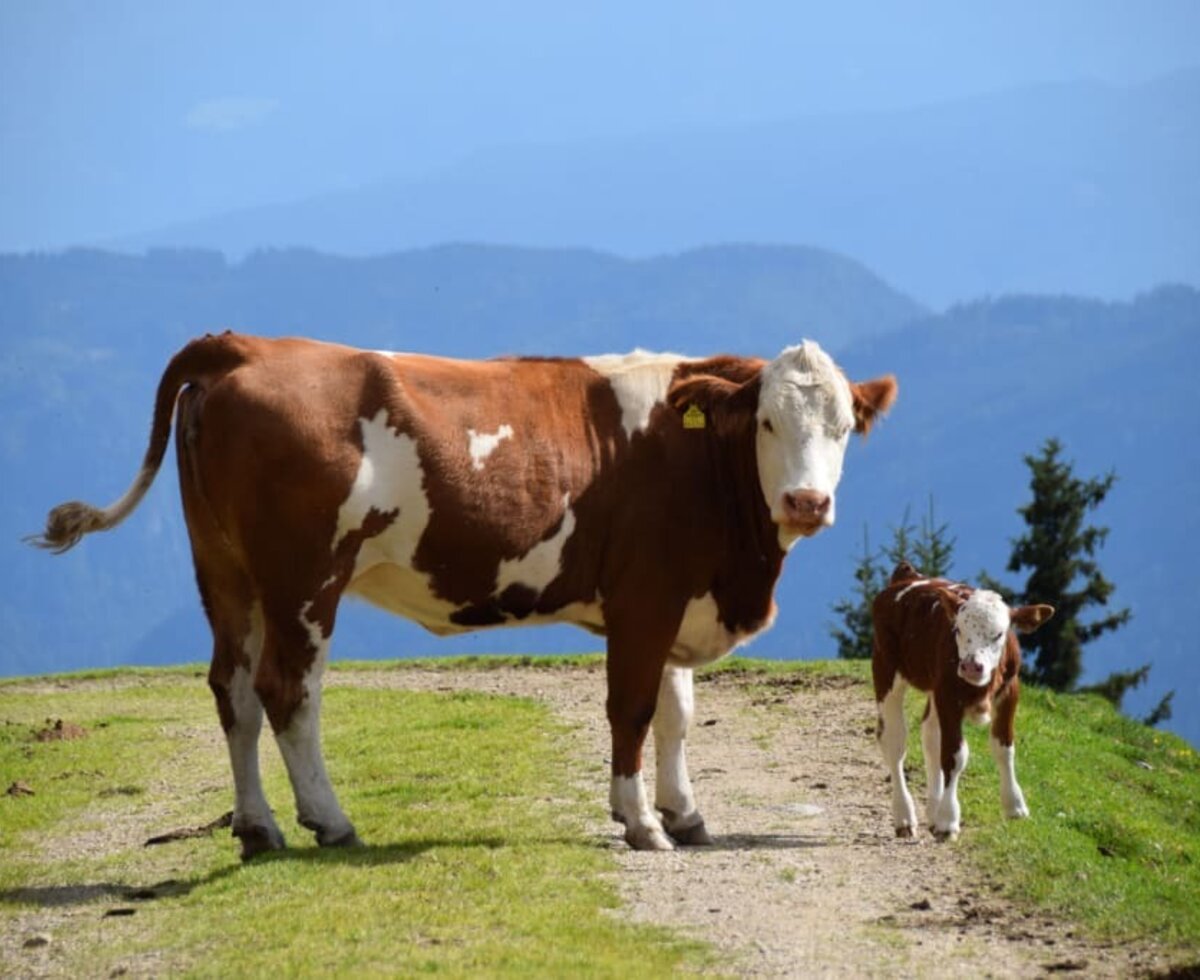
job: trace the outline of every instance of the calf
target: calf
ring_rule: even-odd
[[[1023,818],[1029,813],[1014,771],[1014,721],[1019,695],[1020,647],[1011,629],[1030,633],[1054,614],[1051,605],[1033,605],[1009,609],[997,593],[938,578],[924,578],[908,562],[901,562],[873,603],[873,676],[878,708],[878,740],[892,783],[894,824],[897,837],[912,837],[917,823],[913,800],[906,786],[903,765],[906,752],[907,728],[903,708],[904,693],[909,685],[929,695],[921,727],[927,774],[928,820],[935,835],[944,838],[957,836],[961,824],[956,784],[968,761],[968,747],[961,732],[964,715],[981,724],[992,717],[991,748],[1000,772],[1002,809],[1007,817]]]

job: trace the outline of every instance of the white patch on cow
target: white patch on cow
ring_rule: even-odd
[[[1003,812],[1008,818],[1025,818],[1029,816],[1029,810],[1015,775],[1015,747],[1011,745],[1006,746],[993,736],[990,740],[991,751],[1000,775],[1000,799]]]
[[[539,594],[560,574],[562,552],[576,525],[575,515],[569,504],[569,494],[565,494],[562,503],[564,511],[559,529],[553,536],[534,545],[526,554],[515,559],[501,561],[497,570],[495,594],[500,595],[505,589],[514,584],[524,585]]]
[[[989,685],[1003,653],[1010,622],[1009,609],[997,593],[987,590],[976,590],[959,609],[955,621],[955,636],[959,657],[959,676],[971,683],[981,687]],[[981,668],[981,674],[966,673],[969,664]]]
[[[677,636],[669,655],[669,662],[676,666],[687,667],[701,666],[721,658],[773,624],[775,611],[761,629],[751,633],[740,633],[729,630],[722,622],[718,605],[711,592],[700,597],[691,599],[686,607]]]
[[[623,355],[600,355],[583,358],[586,364],[609,380],[622,412],[622,425],[628,439],[632,439],[634,433],[644,430],[648,424],[653,409],[664,401],[676,368],[679,364],[687,359],[679,355],[666,353],[658,354],[639,350]]]
[[[480,433],[472,429],[467,429],[468,443],[468,448],[474,470],[480,471],[484,469],[486,459],[491,455],[503,440],[513,436],[513,428],[509,425],[503,423],[495,433]]]
[[[773,520],[779,525],[780,544],[786,551],[805,531],[788,526],[784,506],[784,494],[809,491],[828,496],[830,502],[819,526],[831,526],[835,520],[835,494],[842,472],[844,455],[854,423],[853,402],[849,383],[833,361],[815,342],[807,341],[787,349],[763,368],[757,419],[758,423],[756,442],[760,486]]]
[[[413,556],[430,519],[431,508],[424,491],[424,474],[415,438],[390,428],[385,408],[370,419],[359,419],[364,451],[350,494],[340,507],[334,549],[346,535],[362,527],[371,510],[396,515],[394,520],[379,534],[362,542],[347,591],[383,608],[417,622],[436,633],[461,632],[449,619],[456,607],[434,595],[427,575],[412,568]]]

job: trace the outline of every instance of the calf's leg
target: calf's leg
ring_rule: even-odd
[[[885,767],[891,779],[893,823],[897,837],[913,837],[917,823],[914,803],[907,787],[904,772],[904,760],[906,755],[907,725],[903,708],[903,699],[908,684],[896,673],[889,689],[878,703],[878,727],[877,734]]]
[[[991,732],[990,745],[1000,776],[1000,799],[1003,812],[1008,818],[1025,818],[1029,816],[1029,810],[1015,775],[1015,716],[1019,694],[1019,682],[1015,677],[1001,698],[997,699]]]
[[[678,843],[698,845],[711,844],[712,840],[706,830],[703,818],[697,809],[687,768],[685,750],[685,738],[694,714],[693,670],[667,665],[661,680],[653,722],[656,762],[656,805],[667,833]]]
[[[944,782],[941,761],[941,733],[932,695],[927,701],[921,727],[921,735],[925,761],[927,789],[927,800],[926,817],[928,822],[932,827],[944,789]]]
[[[962,734],[962,716],[944,707],[941,701],[935,701],[941,735],[941,769],[945,784],[942,796],[935,811],[933,821],[933,833],[940,838],[951,839],[957,836],[961,829],[960,808],[957,796],[958,780],[965,768],[969,757],[969,748]]]

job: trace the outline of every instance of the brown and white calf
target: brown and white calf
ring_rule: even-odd
[[[1019,695],[1020,648],[1013,630],[1030,633],[1054,614],[1051,605],[1033,605],[1010,609],[998,594],[944,579],[923,578],[908,562],[901,562],[873,603],[873,675],[878,711],[878,738],[884,762],[891,779],[893,819],[897,837],[912,837],[918,821],[904,775],[907,730],[902,701],[908,685],[929,694],[921,727],[927,777],[927,819],[935,835],[951,838],[959,833],[961,820],[956,786],[969,758],[962,730],[964,717],[983,724],[991,718],[991,751],[999,769],[1001,805],[1006,817],[1023,818],[1030,814],[1014,772],[1014,724]]]
[[[815,342],[787,349],[772,361],[726,356],[697,360],[641,353],[574,359],[515,358],[476,362],[362,350],[299,339],[270,340],[227,333],[195,340],[171,359],[159,384],[150,442],[140,473],[125,495],[104,510],[76,502],[52,510],[39,545],[63,551],[89,532],[111,528],[133,511],[163,460],[174,412],[181,494],[201,596],[215,641],[209,680],[228,742],[235,787],[234,829],[246,856],[284,844],[260,781],[257,748],[264,710],[288,769],[300,821],[323,846],[357,842],[327,777],[318,735],[321,683],[340,598],[353,594],[445,635],[491,626],[566,621],[607,636],[608,715],[612,736],[611,808],[632,847],[662,849],[709,840],[688,776],[683,743],[693,713],[692,668],[720,658],[773,622],[773,592],[785,554],[796,541],[833,523],[837,488],[849,435],[866,431],[897,394],[893,377],[852,384]],[[641,776],[643,742],[652,721],[657,744],[657,815],[648,800]]]

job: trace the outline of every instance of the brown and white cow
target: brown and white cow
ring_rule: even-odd
[[[961,820],[956,786],[969,758],[962,730],[964,716],[981,724],[991,720],[991,749],[1000,774],[1000,798],[1004,814],[1015,819],[1030,815],[1014,769],[1014,724],[1019,695],[1020,648],[1013,631],[1032,632],[1055,612],[1050,605],[1033,605],[1010,609],[998,594],[941,578],[924,578],[908,562],[901,562],[873,602],[873,675],[878,711],[878,738],[886,769],[891,777],[893,820],[897,837],[913,837],[917,823],[913,801],[906,784],[903,765],[906,752],[907,727],[903,709],[904,694],[909,685],[929,694],[921,727],[927,778],[927,818],[935,836],[954,837],[959,833]]]
[[[174,410],[181,491],[201,595],[215,640],[209,680],[228,742],[235,784],[234,828],[246,857],[284,843],[260,783],[257,748],[264,708],[290,775],[300,822],[325,846],[358,841],[326,775],[318,731],[321,682],[340,598],[353,594],[444,634],[507,624],[567,621],[607,636],[608,715],[612,734],[611,808],[634,848],[657,849],[709,840],[688,779],[683,743],[692,715],[692,668],[720,658],[773,622],[773,592],[785,553],[796,541],[833,523],[836,489],[850,432],[866,432],[897,394],[893,377],[851,384],[815,342],[786,349],[772,362],[726,356],[700,360],[641,353],[578,359],[517,358],[475,362],[362,350],[299,339],[270,340],[228,333],[195,340],[172,358],[159,385],[150,442],[140,474],[125,495],[107,509],[72,502],[52,510],[39,544],[59,551],[124,519],[144,496],[162,460]],[[653,718],[658,758],[656,816],[642,784],[642,744]]]

